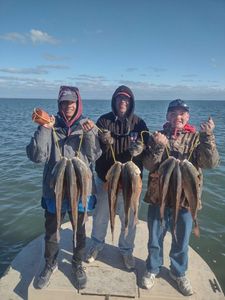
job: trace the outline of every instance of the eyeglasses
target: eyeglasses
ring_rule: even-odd
[[[121,101],[128,103],[129,103],[129,98],[122,96],[118,96],[116,99],[117,102],[123,102]]]

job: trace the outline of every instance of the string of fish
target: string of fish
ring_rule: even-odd
[[[73,239],[74,243],[74,247],[76,247],[76,234],[77,230],[78,210],[78,200],[81,196],[82,201],[82,205],[85,211],[84,222],[86,221],[87,217],[87,204],[86,206],[88,187],[89,186],[88,182],[90,179],[90,171],[86,164],[79,158],[81,147],[83,140],[83,133],[81,136],[76,156],[71,159],[69,159],[63,156],[60,149],[57,134],[55,129],[53,125],[52,129],[53,131],[53,138],[60,155],[60,159],[55,165],[51,173],[51,178],[50,185],[54,188],[56,205],[57,225],[57,240],[59,241],[60,237],[59,233],[59,229],[61,225],[61,207],[65,192],[65,182],[66,184],[67,196],[69,197],[71,209],[72,223],[74,234]],[[52,123],[43,117],[37,114],[36,110],[34,109],[34,113],[36,117],[40,118],[48,124]]]

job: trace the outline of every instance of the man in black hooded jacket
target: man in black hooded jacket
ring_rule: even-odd
[[[140,142],[141,138],[141,132],[148,131],[147,127],[144,121],[133,113],[135,105],[134,100],[134,96],[131,90],[125,86],[119,86],[113,94],[111,105],[112,111],[101,116],[97,121],[97,125],[102,131],[99,136],[100,138],[100,145],[102,150],[102,154],[96,162],[95,170],[97,174],[96,182],[97,196],[97,202],[93,216],[93,225],[91,239],[92,239],[91,246],[87,255],[87,261],[91,263],[95,260],[98,254],[103,248],[109,220],[109,213],[108,196],[107,191],[104,187],[105,177],[107,172],[114,163],[113,152],[116,160],[122,163],[129,161],[133,156],[133,162],[140,168],[141,172],[143,168],[142,163],[138,156],[143,151],[143,144]],[[121,190],[118,194],[117,209],[121,222],[121,231],[119,239],[119,248],[122,255],[125,267],[130,270],[135,268],[135,262],[132,253],[133,252],[136,229],[133,222],[134,218],[133,214],[131,211],[129,226],[127,235],[125,237],[124,206]],[[144,133],[143,132],[144,140],[148,138],[148,134]],[[133,144],[136,143],[136,147],[132,147]]]

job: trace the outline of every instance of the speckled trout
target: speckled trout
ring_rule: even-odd
[[[78,188],[77,182],[77,178],[72,161],[69,159],[68,158],[65,171],[66,187],[67,193],[67,197],[69,198],[71,209],[72,224],[74,236],[73,235],[74,247],[76,247],[76,235],[77,231],[78,211],[78,201],[80,192]]]
[[[122,167],[122,163],[120,162],[115,162],[108,171],[106,175],[107,188],[108,192],[109,211],[110,217],[110,222],[112,237],[112,241],[114,240],[114,236],[115,218],[116,214],[117,200],[120,182],[121,173]]]
[[[176,159],[173,157],[169,157],[169,158],[162,162],[158,169],[159,179],[159,187],[160,207],[160,218],[162,222],[164,218],[164,212],[166,204],[167,199],[168,197],[169,185],[171,177],[171,176],[176,165]]]
[[[85,211],[85,215],[84,220],[85,222],[87,219],[87,198],[90,191],[90,182],[92,177],[91,172],[88,166],[78,157],[73,157],[72,159],[72,163],[74,167],[75,172],[77,177],[78,188],[80,192],[80,196],[82,201],[82,205]]]
[[[64,183],[64,179],[65,171],[67,163],[67,159],[66,157],[62,157],[60,161],[57,162],[52,171],[51,176],[52,174],[51,178],[50,185],[54,188],[56,205],[57,226],[57,240],[59,241],[60,238],[59,231],[61,224],[61,213],[62,201],[64,197],[64,189],[65,191]]]
[[[130,209],[132,209],[134,214],[134,226],[138,221],[138,216],[139,198],[141,193],[142,187],[142,181],[140,176],[141,172],[137,165],[131,161],[129,161],[123,165],[122,172],[121,171],[122,179],[122,189],[124,202],[125,222],[125,234],[129,233],[128,232],[128,230],[130,215]]]
[[[180,163],[180,166],[182,174],[182,185],[184,193],[189,205],[191,214],[194,222],[194,232],[195,236],[199,236],[199,229],[197,221],[197,212],[199,207],[200,191],[199,184],[199,180],[198,176],[199,174],[196,168],[191,162],[186,159]]]

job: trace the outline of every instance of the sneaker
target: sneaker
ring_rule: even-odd
[[[142,279],[142,286],[147,289],[151,289],[153,286],[155,282],[155,280],[156,274],[146,271]]]
[[[57,264],[57,263],[52,266],[47,263],[46,263],[44,268],[42,272],[40,274],[37,281],[37,288],[41,289],[48,285],[50,280],[51,275],[56,271],[58,267]]]
[[[125,267],[129,270],[133,270],[135,267],[135,260],[132,254],[127,254],[129,255],[123,255],[123,260]]]
[[[84,289],[86,286],[87,281],[87,277],[85,272],[85,268],[84,267],[83,268],[81,263],[78,263],[72,262],[72,269],[75,276],[75,282],[78,289]]]
[[[99,251],[98,249],[94,248],[90,248],[90,249],[87,255],[86,260],[88,263],[91,263],[95,261],[98,255]]]
[[[186,276],[178,277],[176,277],[170,270],[169,274],[172,279],[177,282],[178,288],[181,293],[185,296],[189,296],[193,294],[193,290],[191,284],[189,280]]]

